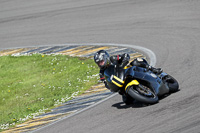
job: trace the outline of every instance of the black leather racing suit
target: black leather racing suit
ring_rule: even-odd
[[[117,64],[122,66],[126,66],[129,62],[130,58],[129,54],[125,53],[121,55],[115,55],[110,57],[110,63],[113,64]],[[103,83],[104,81],[104,83],[107,89],[108,88],[109,90],[109,87],[106,82],[104,75],[104,70],[105,72],[106,68],[104,69],[100,69],[100,74],[99,72],[100,79]]]

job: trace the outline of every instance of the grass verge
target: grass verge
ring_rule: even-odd
[[[89,89],[93,85],[97,83],[98,73],[98,68],[93,61],[93,60],[85,58],[71,57],[64,55],[46,55],[34,54],[27,56],[1,56],[0,59],[0,124],[0,131],[9,127],[23,122],[28,119],[32,118],[38,115],[47,111],[53,107],[57,106],[64,102],[68,101],[76,95],[81,94],[85,90]]]

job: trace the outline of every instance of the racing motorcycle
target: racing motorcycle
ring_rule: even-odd
[[[142,103],[153,104],[158,102],[160,97],[177,91],[179,90],[179,85],[176,79],[164,72],[158,75],[153,73],[153,72],[145,68],[136,66],[123,67],[119,65],[113,64],[112,64],[104,71],[104,75],[106,80],[109,87],[112,92],[121,92],[119,93],[124,94],[128,97],[130,97],[135,100],[142,102]]]

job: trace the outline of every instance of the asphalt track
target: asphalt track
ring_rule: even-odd
[[[168,73],[174,76],[179,82],[181,91],[173,94],[163,99],[157,104],[145,107],[133,105],[129,106],[125,106],[118,95],[88,110],[77,115],[61,121],[49,127],[38,131],[39,132],[71,132],[75,133],[80,132],[95,133],[106,132],[132,132],[139,133],[143,132],[148,133],[152,132],[157,133],[163,132],[168,133],[196,133],[200,132],[200,85],[199,81],[200,65],[200,1],[198,0],[100,0],[56,0],[36,0],[32,1],[22,0],[0,0],[0,49],[15,47],[21,47],[70,43],[107,43],[130,44],[146,47],[154,52],[157,59],[156,66],[161,67]]]

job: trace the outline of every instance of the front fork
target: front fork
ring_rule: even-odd
[[[133,80],[127,84],[125,88],[125,92],[128,93],[129,89],[128,90],[129,86],[136,85],[136,86],[140,84],[139,83],[137,80]]]

